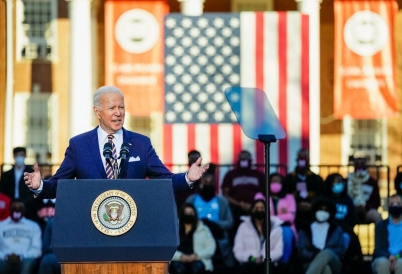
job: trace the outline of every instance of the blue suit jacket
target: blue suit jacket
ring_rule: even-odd
[[[90,131],[71,138],[62,163],[60,167],[52,178],[48,180],[43,180],[43,188],[38,198],[55,198],[56,194],[58,179],[107,179],[105,169],[100,155],[97,131],[97,127]],[[123,128],[123,141],[130,144],[129,156],[121,168],[119,178],[126,179],[143,179],[145,178],[172,179],[174,192],[189,190],[188,184],[185,178],[185,174],[173,174],[165,167],[157,155],[153,147],[149,138],[143,135],[128,131]],[[129,161],[130,156],[139,159],[139,161]]]

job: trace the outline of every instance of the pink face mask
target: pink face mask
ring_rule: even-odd
[[[282,189],[282,187],[281,183],[277,182],[271,182],[270,187],[271,192],[274,193],[279,193]]]

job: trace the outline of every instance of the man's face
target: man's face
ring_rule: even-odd
[[[117,93],[108,92],[102,95],[100,99],[101,105],[100,107],[94,107],[94,112],[99,120],[100,125],[107,133],[112,134],[116,132],[122,128],[124,123],[125,113],[124,97]]]

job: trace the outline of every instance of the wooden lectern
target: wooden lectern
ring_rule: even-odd
[[[118,180],[59,180],[58,184],[56,209],[51,246],[61,266],[62,274],[115,274],[119,273],[156,274],[167,274],[169,262],[173,256],[179,244],[177,215],[171,179],[148,180],[116,179]],[[118,223],[105,228],[106,234],[102,232],[101,222],[104,217],[106,204],[112,204],[117,199],[124,204],[125,198],[119,200],[121,196],[110,193],[127,193],[135,202],[135,211],[131,206],[126,206],[125,213],[120,215],[127,219],[132,214],[136,214],[136,219],[129,231],[117,236],[109,236],[120,228]]]

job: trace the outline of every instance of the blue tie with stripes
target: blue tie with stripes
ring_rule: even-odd
[[[114,136],[111,134],[106,137],[108,137],[108,141],[111,143],[112,147],[112,160],[111,158],[109,163],[107,160],[106,165],[106,170],[107,178],[109,179],[113,179],[114,177],[114,170],[115,164],[117,160],[117,154],[115,145],[113,141]]]

